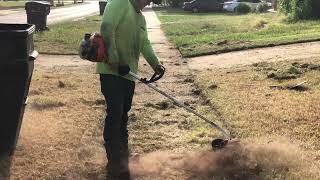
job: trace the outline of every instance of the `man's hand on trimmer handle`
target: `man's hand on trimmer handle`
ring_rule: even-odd
[[[118,72],[121,76],[125,76],[125,75],[129,74],[130,70],[130,67],[127,65],[120,65],[118,68]],[[165,71],[164,65],[163,67],[160,63],[159,65],[156,65],[156,67],[154,69],[156,75],[163,75]]]
[[[154,70],[157,75],[159,75],[164,74],[165,70],[164,66],[163,66],[160,64],[159,64],[155,66]]]

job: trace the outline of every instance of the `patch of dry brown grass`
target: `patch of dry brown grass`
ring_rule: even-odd
[[[102,146],[102,122],[104,115],[104,103],[103,98],[100,94],[100,89],[98,81],[98,76],[94,73],[94,65],[88,66],[70,67],[56,66],[48,68],[36,68],[34,72],[29,96],[30,102],[26,109],[20,137],[13,161],[11,173],[13,179],[23,179],[27,178],[36,179],[102,179],[105,177],[105,164],[106,160],[104,150]]]
[[[58,65],[49,63],[50,67],[37,65],[34,73],[29,96],[31,104],[27,107],[19,141],[13,162],[12,171],[12,178],[17,179],[29,178],[36,179],[105,179],[105,173],[106,158],[103,146],[102,130],[104,118],[105,102],[100,90],[98,76],[94,74],[94,65]],[[129,127],[130,134],[129,139],[131,154],[140,154],[163,150],[178,152],[185,150],[196,149],[205,144],[209,147],[210,137],[206,136],[202,137],[201,141],[190,142],[191,129],[203,126],[203,124],[198,124],[190,114],[179,108],[175,108],[173,104],[154,91],[141,84],[137,84],[130,118]],[[177,82],[177,78],[186,78],[182,73],[177,77],[173,76],[157,84],[167,91],[179,96],[193,106],[197,107],[197,99],[191,94],[190,83],[181,81]],[[174,177],[183,178],[184,172],[180,172],[176,175],[168,175],[167,180]],[[151,74],[150,69],[142,68],[142,72]]]
[[[317,176],[312,177],[320,178],[319,171],[320,163],[319,159],[320,145],[319,141],[320,135],[320,125],[319,121],[320,117],[319,111],[320,105],[320,71],[316,69],[304,71],[295,79],[277,80],[268,78],[268,72],[284,67],[292,66],[290,62],[280,62],[275,64],[264,63],[257,65],[224,69],[216,69],[195,74],[196,81],[213,103],[228,121],[230,125],[229,127],[235,137],[242,138],[265,137],[275,136],[276,137],[282,136],[297,144],[305,150],[308,151],[307,156],[311,164],[315,164],[315,168],[312,169]],[[271,87],[276,85],[286,87],[289,85],[294,85],[304,81],[304,85],[308,88],[306,91],[298,91],[287,89],[276,89]],[[305,59],[297,62],[301,64],[307,63],[312,64],[320,64],[320,59]],[[217,83],[218,87],[214,89],[209,88],[213,81]],[[303,172],[299,172],[295,175],[303,177]]]

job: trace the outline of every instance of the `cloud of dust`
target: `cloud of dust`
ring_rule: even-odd
[[[130,166],[130,170],[134,178],[143,177],[165,177],[169,174],[176,174],[175,172],[183,173],[187,180],[188,179],[196,177],[203,179],[272,179],[276,178],[285,179],[311,179],[315,176],[309,176],[302,162],[301,157],[297,151],[297,148],[287,144],[274,142],[263,144],[258,144],[247,142],[230,142],[224,149],[219,151],[203,150],[200,152],[175,153],[165,152],[154,152],[131,160]]]

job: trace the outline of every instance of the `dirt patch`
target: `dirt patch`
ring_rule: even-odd
[[[160,110],[165,110],[173,108],[175,108],[175,107],[174,103],[168,100],[165,100],[158,102],[154,104],[155,103],[151,103],[149,102],[144,105],[146,107],[150,107]]]
[[[187,78],[183,80],[185,81],[183,82],[188,83],[193,83],[195,81],[191,78]]]
[[[65,83],[64,83],[61,81],[58,82],[58,87],[60,88],[64,88],[66,86]]]
[[[218,46],[222,46],[227,44],[229,42],[226,40],[222,40],[224,41],[220,41],[215,44]]]
[[[254,28],[259,29],[260,29],[268,27],[268,22],[263,20],[261,20],[257,22],[254,26]]]
[[[158,125],[160,124],[165,125],[169,125],[179,123],[179,121],[175,120],[166,120],[164,121],[155,121],[155,123],[153,124]]]
[[[197,88],[191,90],[192,94],[197,96],[202,94],[202,90],[200,89],[195,89]]]
[[[212,84],[207,87],[212,90],[213,89],[219,88],[217,87],[219,86],[215,83]]]
[[[104,106],[106,104],[104,99],[89,100],[82,98],[81,101],[82,103],[90,106]]]

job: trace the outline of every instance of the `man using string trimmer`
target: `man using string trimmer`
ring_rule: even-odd
[[[164,70],[153,50],[148,38],[145,18],[141,12],[144,7],[152,2],[156,4],[160,4],[162,0],[109,0],[104,13],[101,26],[101,35],[97,34],[93,36],[86,35],[87,42],[95,44],[99,47],[84,53],[80,49],[80,57],[87,53],[93,57],[81,57],[95,61],[103,61],[97,63],[96,71],[100,76],[101,91],[105,98],[107,106],[106,110],[107,114],[105,121],[104,134],[105,147],[107,155],[108,162],[107,166],[108,176],[118,179],[129,179],[130,175],[128,167],[128,132],[127,127],[128,117],[128,113],[131,107],[135,86],[134,78],[128,74],[130,72],[137,73],[139,56],[141,52],[156,74],[163,74]],[[104,44],[105,43],[106,52],[103,54]],[[80,46],[86,46],[85,40]]]
[[[104,132],[105,146],[107,154],[108,162],[107,166],[109,177],[116,177],[116,179],[130,179],[130,174],[128,168],[128,132],[127,128],[128,112],[131,107],[132,100],[135,84],[134,79],[139,81],[171,100],[178,106],[183,108],[206,122],[223,134],[224,139],[213,139],[211,143],[213,150],[219,150],[225,147],[231,139],[230,133],[214,122],[211,121],[191,108],[185,105],[172,96],[159,89],[152,83],[160,79],[165,74],[165,69],[160,63],[153,51],[147,36],[145,19],[141,13],[141,9],[146,5],[150,3],[150,0],[111,0],[107,6],[101,27],[102,36],[99,34],[93,34],[87,33],[80,45],[80,57],[91,61],[98,62],[97,67],[97,71],[100,75],[101,91],[105,97],[107,105],[107,114]],[[138,62],[140,53],[142,53],[155,72],[151,79],[141,78],[137,75]],[[128,9],[123,12],[120,6],[123,6]],[[117,8],[117,16],[114,15]],[[128,32],[128,27],[130,27],[130,32]]]

